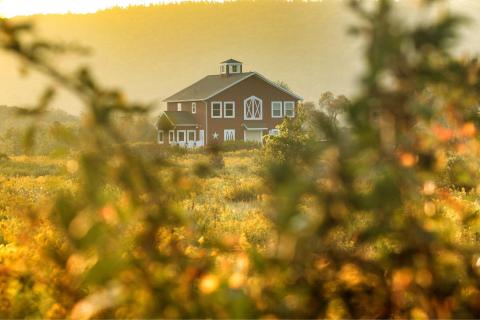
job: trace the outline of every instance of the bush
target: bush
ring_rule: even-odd
[[[279,131],[278,135],[273,135],[265,137],[265,146],[264,153],[268,161],[282,162],[299,163],[308,162],[312,154],[313,149],[317,147],[318,141],[315,140],[313,133],[306,124],[305,113],[301,110],[297,110],[297,115],[294,119],[286,118],[278,127]]]

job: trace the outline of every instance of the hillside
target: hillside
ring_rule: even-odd
[[[6,131],[12,128],[19,130],[27,128],[32,122],[32,118],[18,115],[19,108],[15,107],[0,106],[0,136],[4,135]],[[36,124],[40,127],[46,127],[52,124],[57,121],[65,125],[78,123],[78,118],[69,114],[64,111],[55,109],[49,111],[44,115],[35,119]]]
[[[48,15],[29,18],[37,24],[40,34],[56,40],[79,43],[92,49],[90,56],[73,60],[90,64],[103,83],[125,87],[130,98],[157,102],[206,75],[217,72],[219,62],[232,57],[245,63],[245,69],[258,71],[274,81],[284,81],[300,95],[308,99],[317,98],[322,91],[350,92],[357,72],[361,66],[355,57],[359,51],[358,43],[350,41],[346,33],[351,14],[345,8],[344,1],[333,0],[320,3],[252,2],[220,3],[190,3],[123,9],[114,9],[88,15]],[[40,78],[34,75],[24,80],[17,76],[17,64],[8,59],[0,59],[0,68],[5,71],[0,74],[0,86],[8,89],[0,94],[0,101],[5,104],[22,104],[30,102],[38,95]],[[80,110],[66,94],[55,103],[56,107],[73,106],[67,111],[76,113]],[[36,95],[23,95],[24,89]],[[69,67],[72,61],[60,61]]]
[[[274,81],[284,81],[297,93],[307,100],[316,100],[323,91],[331,91],[338,94],[351,94],[362,67],[361,47],[358,40],[347,35],[347,30],[355,21],[345,0],[327,0],[318,2],[284,2],[274,1],[252,2],[248,1],[220,3],[186,3],[124,9],[113,9],[89,15],[49,15],[27,18],[36,24],[40,34],[50,39],[78,43],[91,48],[91,56],[58,61],[54,62],[70,67],[76,63],[90,64],[103,83],[125,88],[129,97],[146,102],[157,102],[208,74],[217,73],[217,63],[228,58],[235,58],[245,63],[245,69],[258,71]],[[42,87],[42,79],[34,74],[25,79],[18,76],[18,63],[1,54],[0,63],[0,104],[19,105],[30,103],[37,97]],[[81,108],[68,94],[62,94],[54,105],[77,115]],[[464,42],[468,43],[470,51],[478,50],[478,36],[472,27]],[[480,3],[467,0],[450,2],[459,9],[465,11],[468,3],[473,13]],[[408,10],[410,1],[398,2],[399,10]]]

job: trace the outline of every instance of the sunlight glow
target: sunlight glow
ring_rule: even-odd
[[[172,3],[182,2],[184,0],[0,0],[0,16],[6,17],[23,16],[38,14],[60,14],[75,13],[80,14],[93,13],[97,11],[114,7],[126,7],[134,5],[144,5]],[[222,1],[214,1],[217,2],[224,2]]]

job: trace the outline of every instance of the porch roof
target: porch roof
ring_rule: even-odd
[[[254,120],[250,121],[244,121],[243,126],[248,130],[266,130],[268,129],[267,125],[263,122],[261,121],[257,121]]]
[[[172,125],[176,126],[185,125],[185,126],[192,125],[198,125],[198,124],[194,116],[190,112],[184,111],[165,111],[164,114],[169,121],[170,121]]]
[[[196,120],[192,114],[186,111],[165,111],[157,118],[156,125],[157,129],[162,130],[169,130],[173,129],[178,126],[193,126],[195,127],[199,125]]]

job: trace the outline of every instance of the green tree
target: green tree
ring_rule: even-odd
[[[329,121],[336,126],[338,123],[338,116],[344,114],[350,102],[344,95],[336,96],[329,91],[322,93],[319,99],[319,105],[321,109],[325,110],[325,111],[329,118]]]

